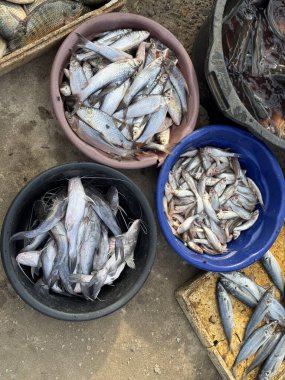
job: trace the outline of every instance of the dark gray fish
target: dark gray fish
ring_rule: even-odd
[[[34,238],[39,235],[49,231],[64,217],[67,206],[67,200],[65,199],[56,199],[53,204],[52,208],[47,217],[43,222],[41,222],[37,228],[33,230],[19,232],[13,235],[10,239],[10,241],[12,241],[24,239],[30,239]]]
[[[37,236],[27,245],[19,252],[24,252],[36,250],[40,245],[48,236],[48,231],[43,233]]]
[[[69,280],[70,273],[69,268],[68,243],[67,235],[65,227],[62,222],[59,222],[52,228],[51,233],[56,243],[57,251],[57,255],[54,261],[53,269],[52,270],[48,282],[51,288],[59,279],[63,286],[68,293],[75,294]]]
[[[97,215],[90,206],[86,215],[87,222],[86,226],[82,240],[79,253],[79,269],[80,273],[85,274],[90,274],[92,267],[94,255],[100,243],[101,229],[101,222]]]
[[[284,296],[284,277],[281,269],[279,265],[279,264],[273,254],[269,251],[262,257],[261,262],[262,264],[275,285],[279,290],[280,291],[282,296]]]
[[[245,335],[244,339],[247,339],[258,325],[259,325],[266,315],[267,314],[272,303],[274,298],[274,287],[270,287],[264,294],[261,298],[246,328]]]
[[[111,231],[114,235],[116,240],[116,248],[115,253],[117,258],[119,255],[123,256],[124,250],[121,235],[122,235],[122,231],[118,224],[110,206],[106,201],[97,195],[89,189],[86,190],[87,195],[91,198],[93,202],[91,205],[95,212],[98,216],[106,225]]]
[[[219,281],[217,284],[217,296],[220,315],[221,318],[224,331],[227,338],[228,343],[229,351],[231,351],[231,346],[233,330],[234,323],[233,314],[232,304],[229,296],[222,284]]]

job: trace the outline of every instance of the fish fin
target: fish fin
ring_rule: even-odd
[[[75,34],[76,34],[78,38],[78,42],[76,43],[77,47],[85,49],[83,48],[86,48],[86,43],[87,43],[91,42],[85,37],[79,33],[76,32]]]
[[[15,234],[10,237],[10,242],[12,242],[18,240],[28,239],[29,238],[28,234],[32,231],[21,231],[23,232],[19,232]]]
[[[134,259],[133,255],[127,259],[126,262],[126,263],[128,266],[129,267],[132,269],[136,269],[135,262],[134,264]]]
[[[81,274],[71,274],[69,277],[69,281],[72,283],[80,283],[80,284],[84,282],[83,279],[83,275]]]
[[[36,268],[35,267],[31,267],[31,275],[34,280],[35,274],[35,270]]]
[[[48,284],[50,288],[52,288],[56,282],[56,281],[60,280],[58,279],[60,278],[58,269],[54,268],[56,269],[53,269],[48,279]]]

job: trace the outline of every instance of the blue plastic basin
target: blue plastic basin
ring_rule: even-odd
[[[159,222],[163,232],[170,246],[185,260],[194,266],[204,270],[218,272],[227,272],[241,269],[248,266],[261,258],[272,245],[276,239],[282,227],[285,216],[285,183],[282,171],[276,159],[270,150],[261,142],[249,133],[235,127],[223,125],[210,125],[194,132],[185,138],[176,146],[163,165],[159,176],[156,197],[156,203]],[[198,254],[187,247],[173,235],[163,210],[162,201],[166,182],[170,170],[181,154],[191,148],[210,146],[228,148],[232,151],[240,154],[240,161],[242,168],[247,170],[247,176],[253,179],[261,191],[265,206],[263,210],[259,205],[260,213],[258,220],[249,230],[242,232],[238,239],[228,244],[228,253],[221,255]]]

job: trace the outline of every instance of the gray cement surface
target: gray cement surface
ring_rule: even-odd
[[[219,376],[174,298],[174,291],[187,280],[196,274],[197,270],[183,262],[168,246],[160,230],[158,232],[157,259],[147,282],[137,296],[121,310],[100,320],[81,323],[71,323],[54,320],[44,316],[27,306],[15,293],[7,280],[2,267],[0,268],[0,379],[61,380],[73,379],[124,380],[162,379],[167,380],[219,380]],[[65,137],[54,119],[49,97],[49,75],[56,48],[43,56],[20,68],[0,78],[0,138],[1,144],[0,163],[0,217],[2,221],[11,202],[18,192],[29,180],[42,171],[55,165],[75,161],[87,161],[86,157],[78,152]],[[211,1],[195,0],[153,0],[135,1],[129,0],[124,10],[139,13],[159,21],[176,35],[190,52],[197,30],[210,11]],[[138,171],[129,171],[125,173],[141,187],[154,209],[154,197],[158,170],[152,168]]]

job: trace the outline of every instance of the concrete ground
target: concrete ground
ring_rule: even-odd
[[[28,379],[59,380],[71,379],[122,380],[163,379],[198,380],[202,379],[215,380],[220,378],[177,303],[174,297],[174,291],[187,280],[197,273],[196,269],[183,262],[168,246],[160,230],[158,232],[157,259],[147,282],[137,296],[121,310],[100,320],[81,323],[71,323],[54,320],[44,316],[27,306],[15,293],[8,282],[2,268],[0,270],[0,379]],[[49,96],[49,73],[56,49],[26,65],[0,78],[0,139],[2,148],[0,155],[0,217],[2,221],[10,203],[25,183],[42,171],[55,165],[75,161],[88,160],[74,148],[64,136],[53,117]],[[189,53],[199,26],[210,11],[211,1],[193,0],[189,1],[177,0],[150,0],[138,1],[130,0],[124,10],[139,13],[155,19],[171,30],[184,44]],[[136,182],[145,193],[153,208],[157,174],[157,169],[153,168],[145,170],[126,172],[128,176]]]

